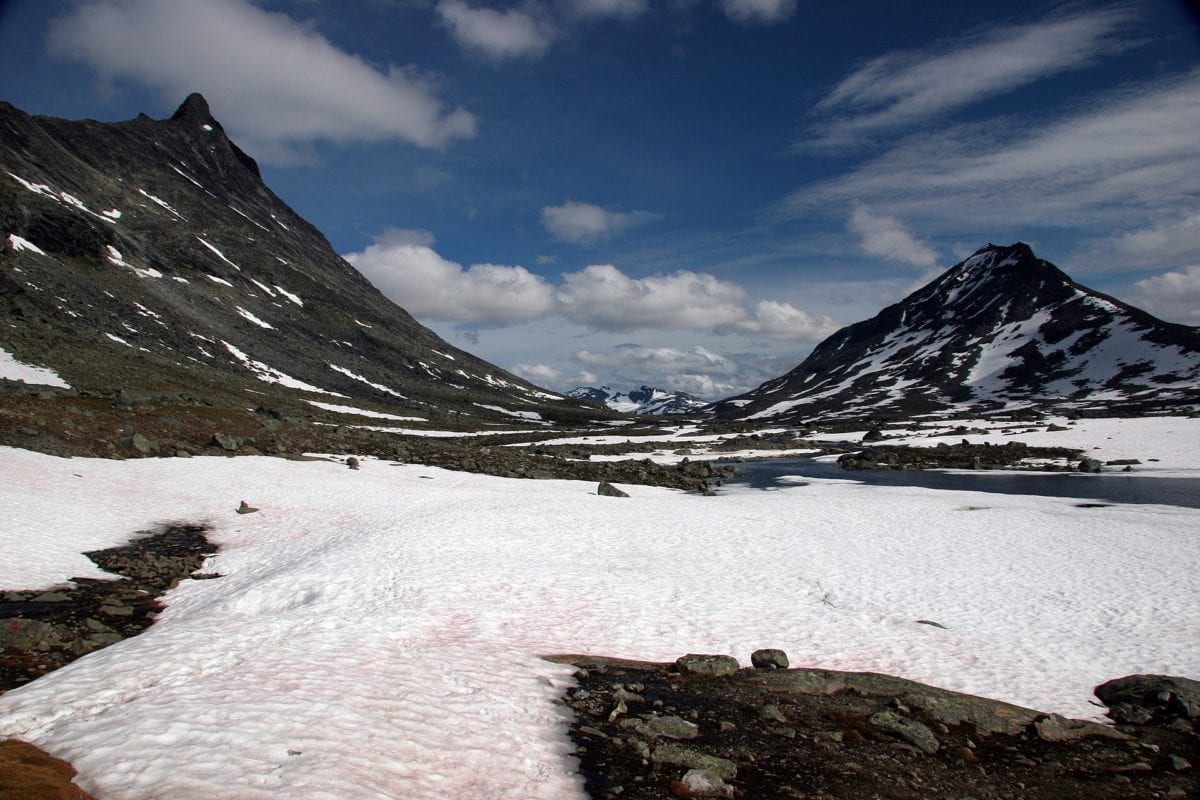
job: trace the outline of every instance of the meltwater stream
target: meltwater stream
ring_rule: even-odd
[[[873,485],[896,486],[916,486],[935,489],[1074,498],[1096,503],[1159,504],[1200,508],[1200,478],[1149,477],[1119,472],[1095,474],[1063,473],[1025,473],[996,471],[956,472],[928,470],[844,470],[835,464],[807,459],[771,459],[734,464],[738,469],[738,477],[728,482],[763,489],[771,489],[798,485],[793,481],[780,480],[787,477],[851,480]]]

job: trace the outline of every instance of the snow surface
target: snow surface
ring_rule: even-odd
[[[22,381],[28,384],[33,384],[51,386],[62,388],[72,388],[58,374],[51,369],[44,367],[30,365],[20,361],[5,349],[0,348],[0,378],[11,380]]]
[[[428,420],[423,417],[403,416],[363,409],[351,406],[327,403],[311,400],[306,400],[309,404],[332,412],[356,415],[365,417],[385,419],[397,421],[424,422]]]
[[[1161,506],[1076,507],[1070,500],[814,481],[774,491],[736,489],[716,498],[629,485],[629,500],[596,496],[591,483],[505,479],[364,459],[362,468],[257,457],[129,460],[64,459],[0,447],[0,509],[12,523],[0,531],[5,587],[43,586],[88,571],[77,552],[116,543],[163,520],[205,521],[221,551],[203,567],[221,579],[183,582],[167,595],[168,609],[151,629],[0,697],[0,735],[25,738],[76,765],[83,787],[104,798],[401,798],[560,800],[583,797],[558,697],[572,670],[540,660],[543,653],[578,652],[667,660],[687,652],[730,653],[745,662],[755,647],[782,647],[795,665],[885,672],[1073,716],[1096,718],[1090,688],[1105,679],[1136,672],[1200,675],[1200,590],[1192,572],[1200,553],[1200,510]],[[247,516],[233,511],[242,498],[262,510]],[[936,620],[946,631],[914,622]]]
[[[15,234],[8,234],[8,240],[14,252],[18,252],[22,250],[28,250],[34,253],[45,256],[47,255],[45,252],[31,242]]]

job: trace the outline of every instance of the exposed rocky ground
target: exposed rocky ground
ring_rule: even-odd
[[[1200,783],[1193,765],[1200,764],[1200,681],[1140,675],[1106,683],[1096,689],[1117,727],[1077,721],[883,675],[788,668],[785,653],[759,650],[752,660],[763,669],[742,669],[728,656],[687,656],[670,665],[583,656],[557,656],[551,660],[577,665],[578,687],[568,691],[565,701],[575,714],[571,733],[589,794],[593,799],[695,797],[813,800],[895,798],[965,800],[1035,799],[1074,800],[1149,798],[1200,798]]]
[[[988,470],[993,469],[1055,471],[1074,470],[1096,472],[1104,465],[1093,459],[1084,459],[1079,450],[1056,447],[1034,447],[1015,441],[997,445],[988,443],[974,444],[964,441],[953,445],[942,443],[935,447],[918,447],[899,445],[874,446],[840,456],[837,464],[847,470],[963,469],[972,470]]]
[[[202,526],[180,524],[140,535],[124,546],[84,553],[105,571],[124,576],[119,581],[76,577],[68,583],[47,589],[0,591],[0,693],[23,685],[82,656],[141,633],[152,624],[155,616],[164,608],[158,597],[185,578],[200,579],[217,576],[197,574],[205,557],[216,550],[206,541]]]

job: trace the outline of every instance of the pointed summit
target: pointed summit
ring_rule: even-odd
[[[748,393],[716,403],[714,410],[718,418],[796,420],[822,416],[897,418],[950,410],[979,412],[1020,409],[1169,408],[1195,402],[1200,392],[1200,329],[1163,322],[1138,309],[1080,285],[1048,261],[1037,258],[1029,246],[1020,242],[1007,246],[989,244],[877,316],[842,329],[820,344],[795,370]]]
[[[173,120],[193,120],[204,123],[210,123],[214,122],[207,100],[199,93],[191,93],[178,108],[171,118]]]

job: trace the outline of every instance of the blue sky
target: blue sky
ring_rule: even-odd
[[[839,326],[868,317],[987,242],[1024,241],[1079,280],[1177,322],[1200,324],[1200,31],[1186,2],[1091,3],[819,2],[796,0],[532,0],[512,4],[467,0],[0,0],[0,97],[32,113],[106,120],[169,115],[190,91],[201,91],[232,138],[259,160],[268,184],[389,296],[451,342],[545,386],[657,384],[715,398],[748,389],[795,366],[815,344]]]

